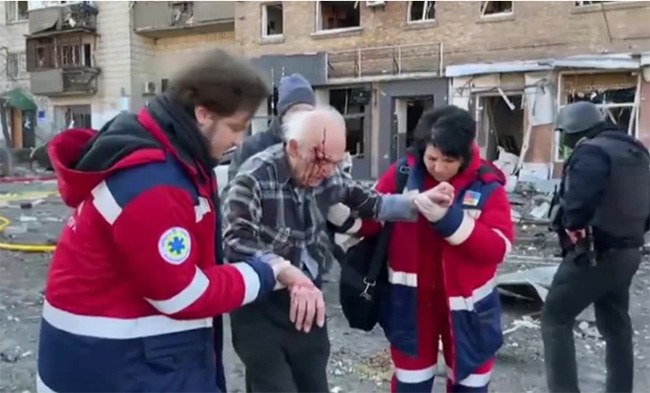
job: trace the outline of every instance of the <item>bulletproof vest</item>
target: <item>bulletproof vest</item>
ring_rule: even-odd
[[[594,138],[584,141],[583,144],[595,146],[607,154],[610,160],[610,172],[607,186],[600,204],[590,225],[616,238],[634,238],[644,236],[646,220],[650,214],[650,157],[646,148],[639,142],[620,132],[604,132]]]

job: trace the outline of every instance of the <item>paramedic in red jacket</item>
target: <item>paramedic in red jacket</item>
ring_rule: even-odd
[[[448,392],[486,392],[494,362],[494,357],[502,342],[499,300],[495,285],[496,268],[510,250],[513,234],[509,203],[503,187],[504,177],[499,170],[482,160],[474,140],[476,125],[467,111],[453,106],[428,111],[421,117],[416,130],[416,146],[406,159],[388,169],[375,187],[383,193],[401,193],[410,190],[429,191],[415,199],[421,214],[417,223],[395,223],[389,247],[389,294],[382,307],[381,323],[391,344],[391,352],[396,369],[391,388],[396,392],[431,392],[438,355],[438,343],[441,338],[448,377]],[[396,171],[409,172],[406,190],[395,190]],[[360,235],[371,235],[379,230],[376,222],[363,222]]]
[[[254,112],[270,92],[249,61],[219,50],[210,52],[177,75],[172,81],[171,90],[156,97],[136,115],[123,113],[111,120],[99,133],[84,129],[66,130],[51,141],[49,153],[58,177],[59,189],[65,203],[75,209],[63,230],[49,270],[40,335],[37,380],[38,392],[209,392],[226,391],[221,361],[222,323],[218,316],[271,293],[278,283],[297,288],[293,303],[320,310],[318,322],[322,327],[324,316],[321,295],[308,278],[286,261],[260,253],[240,263],[222,266],[219,204],[213,168],[224,151],[240,142]]]

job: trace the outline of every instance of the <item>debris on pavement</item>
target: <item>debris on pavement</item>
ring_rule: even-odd
[[[535,297],[544,303],[547,294],[552,282],[553,277],[557,271],[558,265],[554,266],[548,266],[514,272],[515,273],[497,274],[497,288],[502,289],[501,293],[507,296],[509,294],[515,294],[519,297],[535,300]]]
[[[389,350],[385,349],[374,354],[357,366],[357,370],[363,379],[371,380],[377,383],[384,382],[388,382],[391,380],[393,371],[393,366]]]
[[[535,329],[536,330],[540,329],[540,324],[539,320],[535,320],[529,316],[525,316],[520,319],[514,320],[511,327],[503,331],[503,335],[505,336],[510,334],[521,328]]]
[[[579,329],[583,335],[587,337],[599,339],[602,338],[597,328],[588,322],[586,321],[581,321],[578,326]]]

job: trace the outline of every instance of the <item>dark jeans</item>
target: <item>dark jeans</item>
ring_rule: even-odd
[[[326,370],[330,352],[330,344],[326,326],[319,328],[314,324],[310,332],[306,333],[297,331],[294,326],[285,324],[280,325],[260,314],[255,323],[241,323],[236,317],[232,319],[232,338],[235,351],[245,365],[246,389],[248,393],[289,392],[309,393],[313,392],[324,393],[329,392]],[[288,306],[285,317],[288,321]]]
[[[594,302],[597,328],[606,342],[606,365],[607,369],[606,392],[631,392],[633,384],[633,346],[632,337],[633,331],[629,314],[629,290],[632,278],[639,267],[641,256],[640,249],[609,250],[598,256],[597,267],[578,266],[571,262],[566,261],[561,264],[554,278],[542,311],[542,327],[548,388],[551,393],[560,392],[579,392],[573,330],[575,319],[585,308]]]

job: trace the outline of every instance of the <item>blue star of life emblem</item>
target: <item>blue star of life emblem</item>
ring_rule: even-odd
[[[159,253],[164,260],[172,264],[180,264],[186,260],[189,257],[191,249],[191,239],[188,231],[181,227],[172,227],[163,233],[160,238],[158,245]]]

